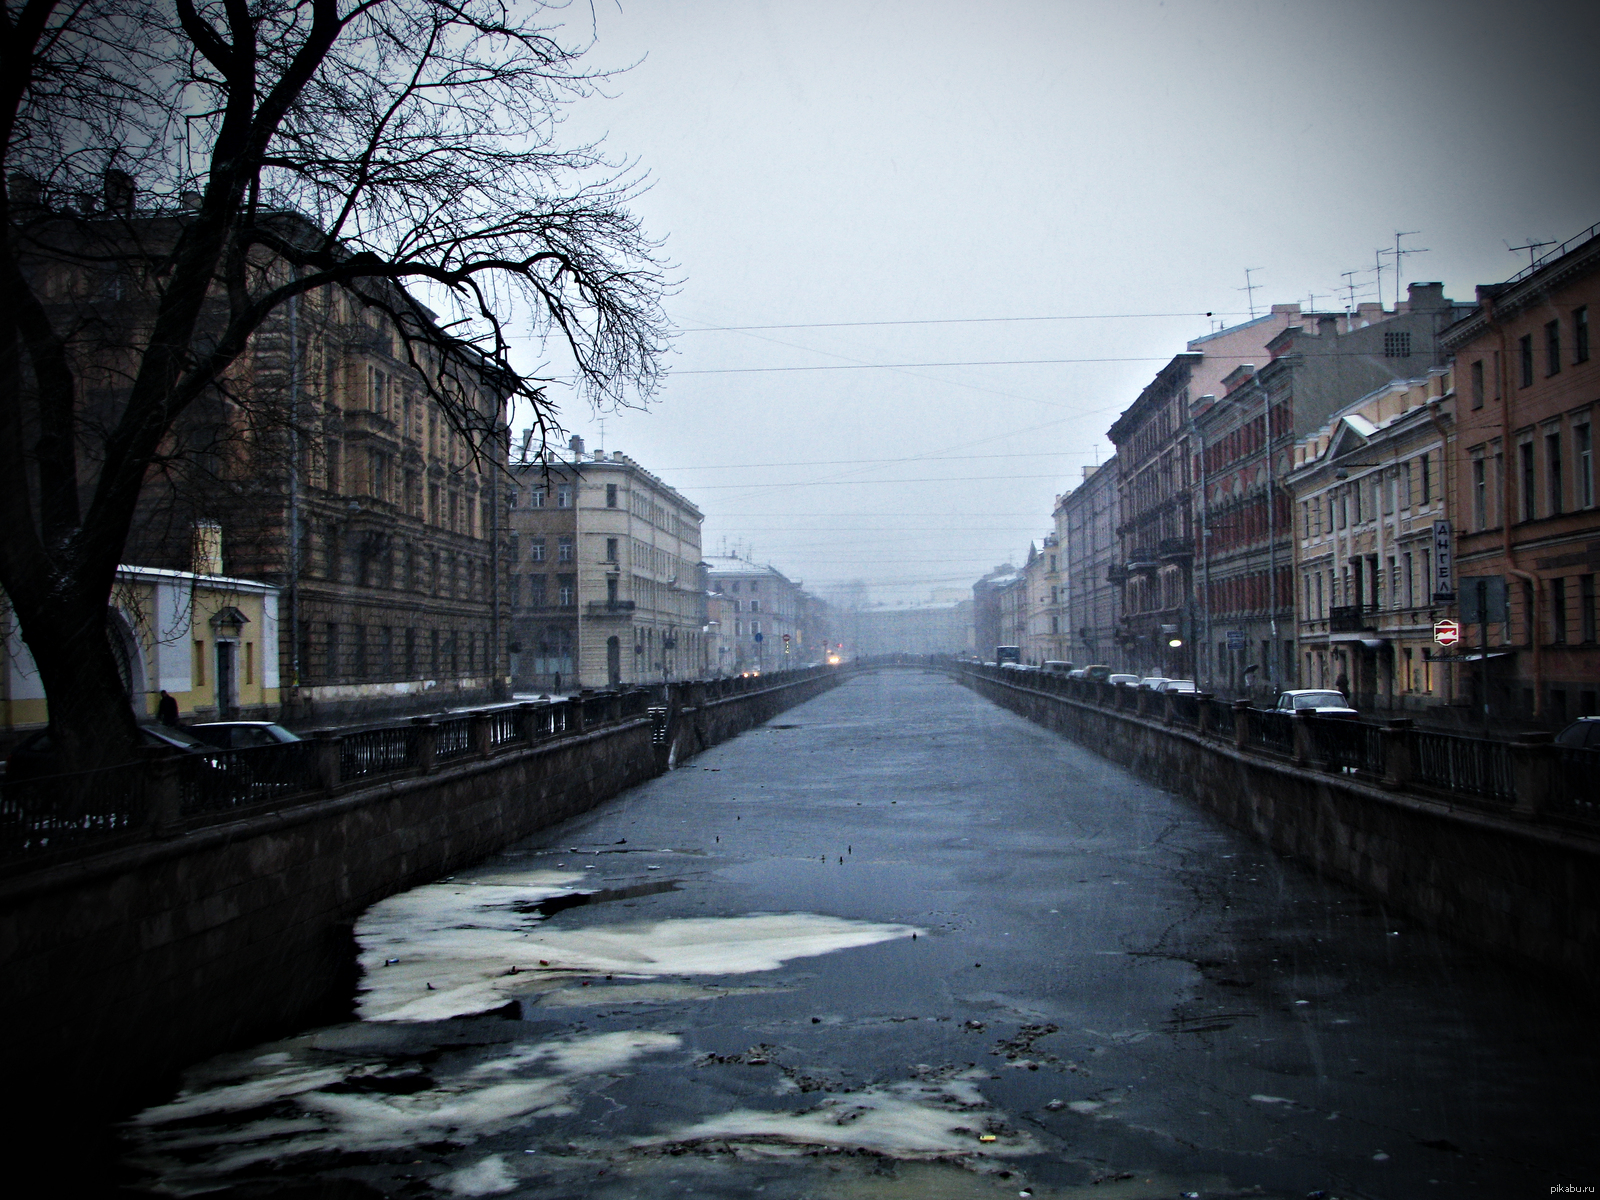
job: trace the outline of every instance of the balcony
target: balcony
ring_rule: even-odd
[[[1193,555],[1193,543],[1191,539],[1183,537],[1162,538],[1157,547],[1157,554],[1162,560],[1170,562],[1190,560]]]
[[[589,601],[586,606],[587,615],[592,618],[623,617],[632,614],[636,607],[636,602],[631,600]]]
[[[1364,614],[1372,614],[1377,611],[1371,606],[1354,605],[1352,606],[1332,606],[1329,610],[1329,621],[1328,625],[1330,633],[1358,633],[1374,628],[1368,623]]]

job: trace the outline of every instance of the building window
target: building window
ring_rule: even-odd
[[[750,603],[750,612],[760,612],[760,602],[753,599]]]
[[[761,623],[758,621],[751,621],[751,631],[752,635],[761,634]]]
[[[1420,456],[1420,504],[1425,505],[1432,502],[1431,459],[1431,454],[1425,453]]]
[[[575,577],[571,575],[560,575],[558,579],[558,602],[561,607],[569,607],[575,604]]]
[[[547,577],[542,574],[533,574],[528,577],[529,591],[529,597],[528,602],[530,607],[542,607],[547,604],[546,581]]]
[[[1534,448],[1532,442],[1524,442],[1519,447],[1521,478],[1522,521],[1533,520],[1537,516],[1536,505],[1536,472]]]
[[[1561,366],[1560,341],[1560,329],[1559,320],[1552,320],[1545,325],[1546,377],[1559,373]]]
[[[1592,573],[1580,577],[1579,597],[1580,601],[1580,626],[1582,641],[1593,644],[1597,639],[1596,584],[1596,575]]]
[[[1487,528],[1487,494],[1486,461],[1482,458],[1477,458],[1472,461],[1472,497],[1474,530],[1482,530]]]
[[[532,488],[528,494],[528,507],[532,509],[543,509],[546,505],[546,489],[542,488]]]
[[[618,485],[609,483],[606,486],[606,507],[614,509],[618,507]]]
[[[1551,628],[1552,642],[1563,645],[1567,640],[1567,611],[1566,579],[1558,577],[1549,580],[1550,594]]]
[[[568,508],[572,507],[572,487],[569,485],[562,485],[557,487],[557,508]]]
[[[1472,409],[1476,410],[1484,408],[1484,369],[1482,359],[1473,361],[1470,365],[1470,393]]]
[[[1577,506],[1583,508],[1588,508],[1594,506],[1594,487],[1592,437],[1591,427],[1588,423],[1574,426],[1574,435],[1577,478]]]
[[[1589,350],[1589,327],[1587,317],[1587,306],[1580,306],[1573,311],[1574,337],[1574,363],[1580,363],[1588,361],[1590,355]]]
[[[530,561],[540,563],[546,561],[546,539],[541,537],[530,539],[529,552]]]
[[[1549,515],[1557,515],[1564,511],[1563,467],[1561,453],[1561,440],[1559,430],[1546,435],[1547,496]]]
[[[1403,331],[1391,331],[1384,334],[1384,353],[1386,358],[1406,358],[1411,356],[1411,333]]]
[[[755,580],[751,580],[749,586],[750,593],[754,593],[758,591],[759,581]]]
[[[561,563],[570,563],[574,561],[574,545],[572,536],[564,535],[558,538],[558,554],[557,561]]]
[[[1531,334],[1522,336],[1519,340],[1521,386],[1525,388],[1532,386],[1534,379],[1534,357],[1533,338]]]
[[[606,561],[614,563],[618,561],[619,555],[619,540],[616,538],[606,538]],[[615,485],[607,485],[613,487]]]

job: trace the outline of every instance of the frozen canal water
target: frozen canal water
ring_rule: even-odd
[[[1442,941],[1277,857],[1183,803],[934,674],[866,674],[588,814],[459,875],[380,903],[359,924],[364,973],[355,1020],[198,1065],[180,1095],[128,1125],[128,1162],[160,1192],[328,1196],[777,1197],[1477,1197],[1547,1196],[1554,1185],[1600,1185],[1592,1005]]]

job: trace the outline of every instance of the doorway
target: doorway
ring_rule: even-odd
[[[238,709],[238,695],[236,665],[237,642],[218,640],[216,644],[216,696],[219,718],[226,720],[236,717]]]
[[[607,639],[607,671],[608,683],[613,686],[621,683],[621,648],[619,636],[612,636]]]

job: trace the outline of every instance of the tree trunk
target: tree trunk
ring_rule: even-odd
[[[138,743],[137,723],[109,640],[106,599],[75,597],[36,607],[34,612],[13,601],[22,636],[34,658],[46,695],[52,739],[58,758],[57,769],[63,772],[87,771],[132,760]],[[143,680],[135,680],[135,687],[142,691]]]

